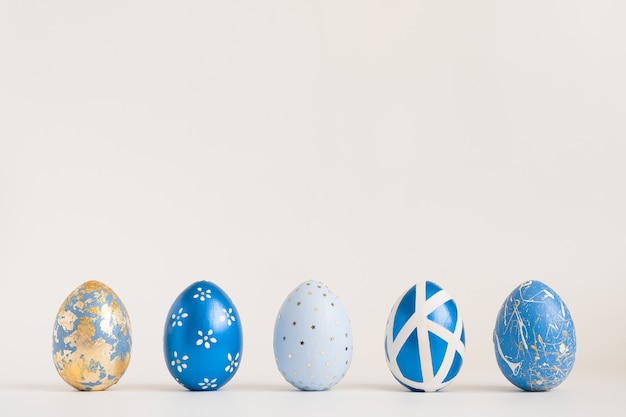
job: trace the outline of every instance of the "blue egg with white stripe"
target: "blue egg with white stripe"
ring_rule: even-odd
[[[462,366],[465,349],[465,335],[463,322],[456,303],[448,293],[435,283],[426,281],[410,287],[394,304],[388,319],[385,334],[385,352],[387,364],[392,374],[400,384],[413,391],[430,392],[440,390],[449,384],[458,374]]]
[[[574,325],[570,312],[560,296],[550,287],[539,281],[528,281],[521,284],[509,294],[498,313],[493,336],[495,355],[499,367],[504,376],[514,385],[526,391],[545,391],[554,388],[563,382],[572,370],[575,361],[576,347],[576,337]]]
[[[181,385],[190,390],[197,391],[210,391],[217,390],[231,380],[239,368],[243,344],[241,321],[238,312],[229,296],[217,285],[208,281],[198,281],[187,287],[174,301],[166,317],[164,333],[164,353],[166,365],[173,378]]]

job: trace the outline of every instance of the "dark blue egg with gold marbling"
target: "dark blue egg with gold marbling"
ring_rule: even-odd
[[[576,344],[576,337],[574,325],[570,312],[561,298],[555,291],[540,281],[528,281],[523,283],[508,296],[498,313],[493,338],[495,353],[499,368],[506,378],[514,385],[526,391],[546,391],[559,385],[567,378],[575,362]]]
[[[178,383],[190,390],[205,390],[210,391],[218,389],[227,383],[235,374],[238,369],[241,359],[243,343],[241,320],[233,302],[223,290],[214,283],[206,281],[198,281],[186,288],[174,302],[167,315],[164,333],[164,354],[168,371]]]

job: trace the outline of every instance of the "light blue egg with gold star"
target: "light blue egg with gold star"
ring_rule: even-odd
[[[330,389],[342,380],[351,365],[353,348],[352,330],[347,311],[339,297],[320,281],[309,280],[296,287],[287,297],[281,306],[275,322],[273,344],[276,364],[279,371],[286,381],[302,391],[322,391]]]

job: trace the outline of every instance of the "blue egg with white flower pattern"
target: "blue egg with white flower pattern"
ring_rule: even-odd
[[[164,334],[164,354],[168,371],[177,382],[189,390],[198,391],[205,390],[209,391],[216,390],[224,385],[235,375],[241,360],[243,341],[240,317],[232,301],[226,293],[214,283],[206,281],[198,281],[185,289],[174,302],[167,315]]]
[[[493,338],[496,360],[503,375],[514,385],[526,391],[544,391],[554,388],[563,382],[571,371],[575,361],[576,339],[574,324],[569,310],[558,294],[550,287],[539,281],[528,281],[523,283],[510,293],[500,309],[496,321]]]

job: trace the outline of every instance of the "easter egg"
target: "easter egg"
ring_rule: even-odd
[[[104,390],[118,382],[126,370],[130,361],[132,340],[129,316],[121,300],[108,286],[98,281],[88,281],[77,287],[65,300],[59,309],[53,328],[53,360],[58,373],[65,382],[78,390],[91,391]]]
[[[400,384],[413,391],[437,391],[449,384],[457,375],[462,365],[465,348],[465,337],[463,321],[455,302],[449,294],[435,283],[427,281],[413,286],[400,296],[393,306],[388,318],[385,334],[385,352],[387,364],[392,374]]]
[[[328,390],[340,381],[345,375],[351,363],[352,353],[352,332],[349,317],[341,301],[328,287],[319,281],[309,280],[296,287],[287,297],[280,308],[275,324],[273,343],[276,363],[279,371],[289,383],[301,390],[310,391]]]
[[[227,294],[213,282],[199,281],[190,285],[176,298],[167,315],[164,333],[164,355],[168,371],[179,384],[190,390],[198,391],[203,390],[210,391],[217,390],[231,380],[239,368],[242,353],[243,337],[240,317],[234,304]]]
[[[574,324],[568,308],[558,294],[547,285],[539,281],[527,281],[518,286],[505,300],[497,315],[493,338],[496,359],[501,372],[512,384],[526,391],[546,391],[559,385],[567,378],[574,364],[576,349],[576,338]]]

